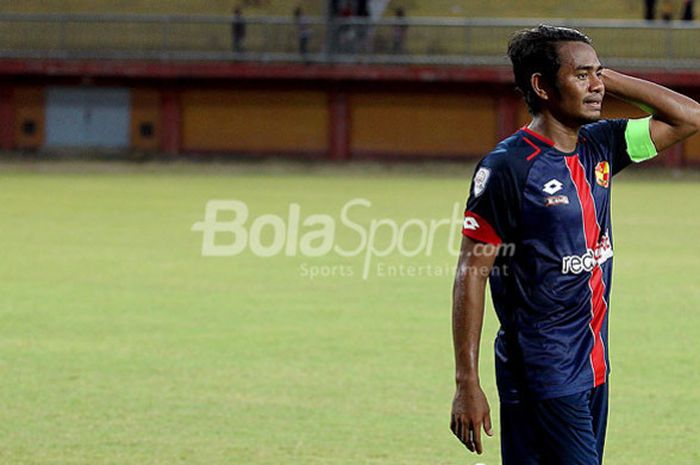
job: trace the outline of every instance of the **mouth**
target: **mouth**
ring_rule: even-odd
[[[591,109],[600,110],[602,109],[602,99],[586,99],[588,100],[584,100],[584,104]]]

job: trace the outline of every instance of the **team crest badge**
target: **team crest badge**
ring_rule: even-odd
[[[473,194],[477,197],[483,193],[487,185],[491,172],[490,168],[480,167],[476,173],[473,180]]]
[[[597,164],[595,171],[596,180],[597,184],[605,188],[609,188],[610,176],[610,170],[609,163],[606,161]]]

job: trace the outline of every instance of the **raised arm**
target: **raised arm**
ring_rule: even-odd
[[[479,348],[483,322],[486,279],[493,266],[497,254],[494,247],[485,247],[465,236],[462,243],[453,292],[453,334],[456,369],[456,390],[452,407],[450,428],[453,432],[470,451],[481,454],[483,450],[481,439],[481,427],[490,437],[492,433],[489,404],[479,382]]]
[[[651,112],[653,116],[650,123],[650,130],[652,141],[659,152],[691,136],[700,130],[700,104],[692,99],[655,83],[623,74],[609,69],[604,69],[602,73],[603,79],[607,93],[636,105],[645,110]]]

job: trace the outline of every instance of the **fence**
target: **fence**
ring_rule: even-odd
[[[358,18],[328,20],[322,17],[305,17],[300,22],[291,17],[258,16],[245,18],[245,34],[236,48],[232,32],[234,17],[228,16],[180,15],[66,14],[0,14],[0,58],[15,58],[196,60],[343,63],[469,64],[505,64],[504,54],[509,36],[516,30],[536,25],[544,20],[477,18],[466,19],[436,18],[386,19],[372,21]],[[700,25],[690,22],[647,22],[643,21],[546,19],[547,23],[577,27],[592,37],[599,53],[606,63],[617,66],[700,69],[700,53],[697,49],[700,37]]]

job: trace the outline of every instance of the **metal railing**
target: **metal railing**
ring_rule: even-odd
[[[15,58],[197,60],[281,62],[451,64],[504,64],[506,44],[511,34],[517,30],[544,22],[578,28],[592,37],[599,54],[606,63],[613,65],[700,69],[700,25],[692,22],[655,22],[620,20],[520,19],[475,18],[467,19],[439,18],[384,19],[376,21],[357,18],[327,20],[321,17],[306,17],[300,22],[291,17],[261,16],[245,17],[245,35],[235,44],[232,16],[188,15],[62,14],[26,14],[0,13],[0,57]]]

